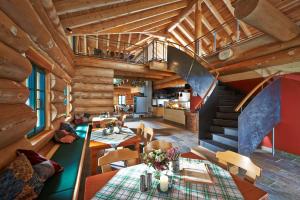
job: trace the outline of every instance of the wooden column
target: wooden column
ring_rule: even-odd
[[[195,40],[202,36],[202,16],[201,1],[198,0],[195,5]],[[199,56],[201,53],[202,45],[200,40],[197,40],[195,46],[195,51]]]

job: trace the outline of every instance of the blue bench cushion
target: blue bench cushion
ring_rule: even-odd
[[[64,171],[54,176],[47,180],[41,193],[39,196],[39,199],[53,199],[55,196],[55,199],[60,199],[60,194],[63,199],[72,199],[73,191],[76,183],[77,175],[84,143],[86,134],[88,128],[88,124],[84,124],[76,126],[76,132],[79,138],[71,144],[62,144],[51,159],[57,162],[64,167]]]

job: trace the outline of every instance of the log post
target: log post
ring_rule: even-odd
[[[20,82],[24,81],[30,74],[32,69],[31,62],[30,64],[29,60],[24,57],[19,53],[7,46],[1,42],[0,43],[0,78],[8,79]]]
[[[287,41],[292,39],[296,37],[300,34],[300,28],[287,17],[287,16],[282,13],[270,3],[266,0],[242,0],[238,1],[234,4],[235,8],[235,12],[234,13],[237,18],[255,27],[263,32],[268,34],[276,38],[281,41]]]
[[[27,100],[29,96],[29,90],[23,85],[14,81],[5,79],[0,79],[0,103],[13,104],[21,103],[25,103]]]
[[[202,11],[201,4],[203,2],[198,0],[196,3],[195,8],[195,40],[201,37],[202,35]],[[202,48],[202,44],[201,40],[197,40],[195,44],[195,51],[199,56],[201,53]]]

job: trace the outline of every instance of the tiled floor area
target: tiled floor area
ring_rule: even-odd
[[[256,185],[260,188],[268,192],[271,200],[300,200],[300,156],[289,154],[282,152],[276,152],[276,156],[274,157],[269,153],[264,151],[258,150],[251,157],[254,162],[263,169],[262,177],[257,180]],[[161,119],[145,119],[138,121],[134,120],[127,122],[124,124],[130,128],[136,128],[141,121],[148,127],[154,128],[156,136],[154,136],[158,139],[169,141],[180,148],[181,152],[186,152],[190,151],[190,147],[197,146],[198,144],[198,138],[197,134],[191,132],[186,130],[182,127],[171,124],[165,122]]]

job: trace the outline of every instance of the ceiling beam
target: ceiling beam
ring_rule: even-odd
[[[204,0],[204,2],[207,6],[211,12],[215,17],[220,24],[224,24],[225,22],[225,21],[218,11],[215,7],[210,0]],[[232,30],[231,29],[228,25],[224,25],[224,29],[229,36],[230,36],[234,41],[235,37]]]
[[[160,27],[160,31],[162,29],[161,26],[165,26],[165,25],[170,23],[172,22],[172,18],[168,19],[167,19],[159,21],[154,23],[148,24],[144,26],[140,27],[136,29],[130,30],[133,31],[139,31],[150,32],[154,32],[158,30],[154,30],[155,28]]]
[[[248,37],[251,36],[251,33],[247,26],[243,21],[239,21],[239,25],[240,25],[243,31]],[[234,9],[230,1],[231,0],[223,0],[224,3],[234,18]]]
[[[181,9],[187,6],[187,2],[185,1],[180,1],[182,2],[173,3],[168,5],[155,8],[133,14],[128,15],[109,20],[98,23],[91,24],[84,26],[79,27],[72,30],[73,33],[91,33],[104,31],[112,28],[140,21],[148,18],[153,17],[170,12]]]
[[[135,44],[130,46],[127,48],[125,49],[128,51],[132,51],[138,48],[141,48],[143,45],[145,43],[153,37],[151,36],[149,36],[143,39],[139,39],[139,41],[135,43]]]
[[[57,11],[58,15],[85,10],[89,9],[102,7],[116,4],[121,3],[132,1],[133,0],[92,0],[94,1],[86,0],[72,0],[74,1],[66,0],[60,0],[62,1],[57,1],[54,3]]]
[[[189,25],[192,29],[194,32],[195,29],[195,27],[194,23],[188,15],[185,20]],[[207,37],[203,37],[203,39],[207,46],[208,44],[208,47],[211,43],[211,42]]]
[[[176,16],[181,12],[177,11],[173,11],[168,13],[167,13],[153,17],[140,21],[121,26],[107,30],[100,33],[108,33],[125,32],[129,32],[132,30],[149,25],[154,23],[159,22],[166,19],[169,19]]]
[[[167,31],[170,32],[175,29],[177,25],[181,23],[189,14],[193,11],[195,3],[201,0],[190,0],[188,5],[185,9],[184,8],[173,23],[168,27]]]
[[[78,14],[73,16],[67,17],[61,20],[62,24],[66,27],[72,28],[81,26],[106,20],[114,18],[131,14],[147,10],[153,8],[165,5],[176,2],[180,1],[178,0],[153,0],[149,1],[142,1],[126,5],[116,7],[113,9],[98,10],[84,14]]]

